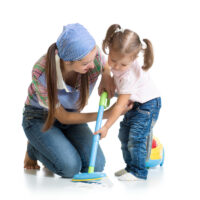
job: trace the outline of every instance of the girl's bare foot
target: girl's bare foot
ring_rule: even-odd
[[[29,159],[31,158],[29,157],[27,152],[26,151],[24,162],[24,168],[27,169],[40,169],[40,167],[37,162],[36,160]]]

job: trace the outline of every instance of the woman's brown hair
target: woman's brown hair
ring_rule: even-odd
[[[53,43],[49,48],[47,52],[46,61],[45,73],[46,79],[47,90],[48,96],[48,115],[43,128],[44,133],[46,131],[51,127],[54,122],[55,119],[54,114],[55,114],[56,106],[58,102],[57,85],[57,74],[56,69],[55,52],[57,48],[56,43]],[[89,95],[89,88],[88,73],[84,74],[81,74],[81,78],[79,90],[80,90],[80,94],[79,98],[77,102],[78,108],[78,110],[82,110],[87,103]]]
[[[142,68],[144,70],[148,70],[152,65],[154,60],[154,56],[153,49],[151,42],[147,39],[143,39],[143,41],[146,45],[146,48],[143,48],[142,43],[137,33],[134,32],[128,29],[122,30],[120,25],[118,24],[112,24],[108,29],[104,40],[103,41],[102,48],[105,54],[107,54],[106,49],[113,50],[121,53],[122,55],[131,54],[137,55],[140,51],[144,51],[144,64]]]

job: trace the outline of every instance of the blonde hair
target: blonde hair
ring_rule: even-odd
[[[122,30],[120,25],[118,24],[112,24],[108,29],[104,40],[103,41],[102,48],[105,54],[107,54],[106,49],[113,50],[121,53],[122,55],[131,54],[137,55],[140,51],[144,51],[144,64],[142,68],[142,69],[147,71],[152,65],[154,60],[154,56],[152,44],[148,39],[143,39],[143,41],[146,45],[146,48],[143,47],[142,43],[138,34],[128,29]]]

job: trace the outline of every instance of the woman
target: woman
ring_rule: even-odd
[[[102,73],[102,79],[99,88],[100,93],[104,89],[109,92],[109,97],[113,97],[114,87],[113,81],[110,75],[109,69],[103,68],[105,63],[104,59],[93,38],[83,26],[79,24],[68,24],[63,30],[56,43],[52,44],[49,48],[47,54],[40,58],[33,67],[32,76],[32,82],[28,90],[28,96],[25,105],[23,116],[23,128],[28,140],[27,150],[24,162],[24,168],[29,169],[39,169],[38,160],[44,164],[49,170],[63,177],[71,178],[75,174],[82,172],[86,172],[88,167],[93,134],[86,122],[96,121],[97,113],[80,113],[86,104],[97,80],[98,76]],[[103,171],[105,163],[105,159],[101,147],[98,148],[95,171]],[[105,111],[104,118],[108,118],[112,108]],[[125,112],[130,108],[124,108]]]

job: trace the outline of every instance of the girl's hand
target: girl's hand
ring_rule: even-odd
[[[94,135],[100,134],[100,139],[102,139],[106,137],[108,130],[108,128],[104,126],[103,127],[94,133]]]

